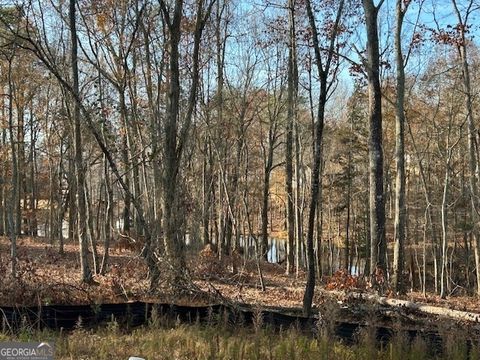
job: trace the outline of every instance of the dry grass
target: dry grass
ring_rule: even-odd
[[[443,348],[443,354],[434,351],[421,339],[410,341],[400,333],[389,343],[380,348],[369,331],[359,335],[359,340],[355,345],[347,346],[323,332],[317,337],[305,335],[293,329],[277,332],[255,327],[251,329],[241,327],[225,328],[222,324],[202,326],[198,325],[176,325],[168,327],[155,320],[148,326],[136,329],[128,333],[122,332],[116,322],[111,322],[104,328],[93,330],[78,329],[70,333],[26,332],[14,336],[10,335],[0,334],[0,341],[55,341],[56,359],[63,360],[105,360],[110,359],[115,360],[126,359],[130,356],[138,356],[149,360],[196,359],[277,359],[281,360],[296,359],[359,360],[395,360],[446,359],[477,359],[480,354],[476,345],[468,347],[457,339],[447,340]]]

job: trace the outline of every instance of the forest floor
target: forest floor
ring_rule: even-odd
[[[78,245],[65,244],[63,255],[59,254],[58,247],[50,244],[41,238],[20,237],[18,241],[18,272],[16,280],[6,276],[0,276],[0,306],[50,304],[87,304],[116,303],[130,301],[167,302],[188,305],[206,305],[214,302],[226,301],[260,306],[299,309],[302,303],[306,275],[302,272],[298,275],[286,275],[283,265],[260,262],[266,290],[261,291],[256,261],[245,261],[239,257],[232,257],[219,261],[211,249],[206,248],[188,259],[191,276],[195,288],[202,291],[191,293],[180,298],[171,296],[161,280],[159,290],[154,293],[148,291],[147,269],[144,262],[138,255],[127,249],[112,249],[110,256],[110,267],[106,275],[95,275],[93,284],[81,284],[78,256]],[[339,272],[330,277],[324,277],[317,288],[313,304],[319,305],[329,300],[348,301],[348,292],[373,292],[364,280]],[[480,301],[477,297],[463,296],[451,296],[444,300],[433,294],[428,294],[425,298],[420,292],[410,292],[401,299],[452,309],[474,312],[480,312]],[[0,274],[9,274],[9,240],[0,236]],[[232,264],[236,266],[236,272],[232,271]],[[329,290],[341,290],[339,298],[339,292]]]

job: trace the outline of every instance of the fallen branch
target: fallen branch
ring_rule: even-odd
[[[451,319],[468,321],[473,322],[480,323],[480,313],[471,312],[456,310],[435,306],[404,300],[389,298],[367,293],[332,291],[327,292],[339,296],[351,297],[356,299],[372,301],[382,305],[391,306],[389,307],[404,309],[421,312],[422,313],[447,317]]]

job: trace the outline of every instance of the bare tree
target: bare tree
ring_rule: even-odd
[[[91,282],[92,278],[92,273],[89,265],[88,258],[87,225],[87,212],[85,188],[85,171],[83,157],[81,116],[79,104],[73,100],[73,125],[75,161],[76,198],[78,214],[77,233],[80,249],[81,277],[83,282]],[[73,95],[76,99],[80,97],[79,84],[78,57],[78,43],[76,25],[76,0],[70,0],[69,5],[69,15],[71,42],[71,60],[72,88]]]
[[[383,171],[382,120],[382,93],[380,81],[380,60],[378,30],[378,14],[384,0],[375,5],[373,0],[363,0],[363,4],[367,34],[367,52],[366,67],[368,80],[369,98],[369,127],[370,131],[369,140],[369,157],[370,161],[369,165],[370,219],[370,272],[373,276],[378,267],[384,272],[386,268],[385,212],[384,186]]]
[[[320,41],[312,5],[310,0],[305,1],[310,26],[312,31],[312,40],[316,66],[319,78],[320,86],[314,138],[314,149],[312,173],[311,184],[311,195],[310,199],[308,221],[306,245],[307,249],[307,282],[303,300],[303,310],[306,315],[310,315],[314,293],[315,283],[314,233],[315,221],[315,215],[318,202],[319,190],[319,181],[321,162],[321,153],[325,114],[325,107],[327,102],[328,94],[333,82],[330,78],[335,52],[335,45],[339,31],[339,27],[344,7],[344,0],[340,1],[336,12],[331,34],[329,36],[329,42],[325,57],[323,59]]]
[[[163,195],[164,237],[166,253],[171,262],[171,266],[175,275],[172,284],[176,286],[181,285],[185,268],[185,254],[179,230],[182,215],[178,212],[179,202],[178,184],[180,165],[185,144],[189,135],[196,99],[199,80],[199,71],[200,43],[205,24],[209,17],[215,1],[211,1],[205,4],[203,0],[197,1],[194,36],[194,46],[192,58],[192,81],[188,98],[187,108],[183,125],[179,131],[180,99],[181,93],[179,63],[180,56],[179,48],[182,31],[183,5],[183,0],[176,0],[172,10],[165,1],[161,0],[160,5],[169,36],[169,75],[165,125],[164,146],[165,162],[163,180]]]
[[[396,97],[396,151],[395,155],[396,163],[396,173],[395,202],[394,239],[395,243],[394,250],[393,278],[392,280],[395,291],[402,293],[404,292],[403,280],[405,235],[406,214],[405,199],[405,125],[405,113],[404,109],[405,93],[405,69],[404,58],[402,48],[402,31],[403,21],[407,10],[410,3],[397,0],[396,5],[396,27],[395,31],[396,73],[397,96]]]
[[[471,213],[473,224],[473,240],[476,270],[477,286],[477,294],[480,295],[480,235],[479,231],[480,213],[480,196],[478,186],[478,161],[479,155],[478,151],[479,141],[478,133],[476,130],[473,107],[473,96],[468,55],[468,47],[469,41],[467,38],[468,27],[470,26],[470,18],[473,12],[480,10],[480,5],[473,0],[467,1],[463,14],[457,3],[457,0],[451,0],[454,12],[457,18],[458,24],[457,26],[459,38],[454,44],[457,48],[461,64],[463,84],[463,89],[465,96],[465,106],[467,118],[468,134],[469,179],[471,204],[472,208]]]
[[[287,208],[287,263],[286,270],[287,274],[292,273],[294,268],[294,252],[295,230],[295,219],[293,183],[293,131],[296,113],[296,99],[298,91],[298,75],[296,41],[295,10],[295,0],[289,0],[288,5],[289,36],[288,61],[287,94],[287,121],[286,130],[285,177],[285,181]]]

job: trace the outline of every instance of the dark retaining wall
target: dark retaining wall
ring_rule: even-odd
[[[201,306],[201,307],[139,302],[129,303],[89,305],[52,305],[25,307],[0,307],[1,322],[3,330],[14,330],[29,327],[41,329],[45,328],[57,330],[61,329],[70,330],[81,324],[82,327],[94,327],[114,319],[121,325],[128,328],[142,325],[148,323],[153,308],[155,308],[158,315],[167,319],[189,323],[210,323],[227,322],[234,326],[251,326],[259,315],[259,310],[252,310],[252,308],[221,305]],[[309,333],[314,333],[317,328],[317,319],[283,313],[278,311],[266,310],[261,310],[263,324],[276,330],[288,328],[292,326]],[[337,321],[335,325],[335,336],[347,343],[355,342],[355,336],[365,325],[351,322]],[[406,330],[406,334],[411,340],[420,335],[429,345],[439,349],[442,347],[442,337],[435,331]],[[379,343],[384,343],[392,337],[394,331],[386,327],[379,326],[369,329],[374,332]]]

